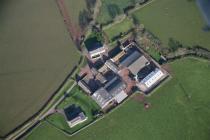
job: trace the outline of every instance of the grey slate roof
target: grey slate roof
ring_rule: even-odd
[[[96,102],[102,109],[104,108],[117,96],[122,97],[118,95],[121,94],[125,94],[125,92],[122,92],[126,87],[125,83],[120,79],[118,77],[114,77],[111,81],[109,81],[106,85],[95,92],[92,96],[92,97]],[[122,100],[127,97],[123,95],[121,100]]]
[[[103,110],[104,106],[105,108],[106,106],[113,98],[103,87],[99,89],[92,95],[92,97],[96,102]]]
[[[71,105],[65,108],[64,111],[66,117],[68,121],[70,121],[74,119],[79,116],[79,115],[82,111],[80,107],[74,105],[74,104],[72,105]]]
[[[140,57],[134,62],[130,65],[129,65],[128,69],[130,70],[133,75],[137,75],[138,72],[148,64],[149,64],[149,61],[145,58],[146,57],[142,55],[141,57]]]
[[[124,58],[125,59],[121,61],[123,62],[120,62],[121,65],[125,67],[127,67],[133,63],[135,61],[141,56],[140,52],[136,51],[132,52],[131,54]]]
[[[107,60],[105,63],[105,65],[113,71],[113,72],[118,73],[118,71],[119,71],[117,66],[110,60]]]
[[[107,92],[109,92],[113,97],[120,93],[120,92],[126,88],[126,86],[124,82],[120,79],[117,77],[114,78],[109,82],[105,85],[105,90],[106,88]]]

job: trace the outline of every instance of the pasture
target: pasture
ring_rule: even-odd
[[[188,46],[192,46],[199,45],[208,49],[210,49],[210,32],[207,32],[203,31],[203,26],[204,28],[206,24],[198,7],[195,2],[196,1],[180,0],[156,0],[151,4],[144,7],[133,13],[136,16],[138,20],[139,18],[140,23],[144,24],[146,29],[150,30],[153,33],[161,40],[164,46],[167,46],[169,38],[172,38],[182,43],[183,45]]]
[[[122,34],[122,35],[126,33],[131,29],[134,27],[132,20],[128,19],[130,18],[125,18],[124,20],[118,23],[115,23],[109,27],[106,28],[106,26],[103,30],[108,38],[110,38],[108,39],[112,42],[114,38],[115,37],[121,34]]]
[[[109,13],[108,6],[112,5],[116,5],[114,6],[118,7],[119,13],[121,14],[123,13],[123,9],[130,5],[134,5],[135,3],[139,1],[140,0],[100,0],[102,1],[102,5],[98,16],[97,21],[100,23],[106,23],[112,20],[112,18]]]
[[[169,64],[172,74],[172,79],[154,91],[153,96],[144,99],[152,105],[149,109],[145,110],[143,103],[135,99],[138,95],[138,93],[133,97],[129,99],[126,103],[113,112],[109,114],[103,119],[86,129],[72,137],[68,137],[46,123],[43,123],[30,134],[26,139],[29,140],[35,140],[39,139],[41,140],[50,139],[54,140],[58,139],[63,140],[79,140],[83,139],[92,140],[111,140],[109,139],[118,140],[126,140],[130,139],[135,140],[143,139],[150,140],[184,140],[188,139],[193,140],[209,140],[210,138],[209,134],[210,128],[209,124],[210,122],[210,114],[209,105],[210,95],[209,93],[210,89],[209,85],[210,81],[210,63],[204,60],[193,58],[186,58],[172,62]]]
[[[0,136],[3,136],[25,121],[41,108],[53,93],[60,85],[65,78],[71,71],[74,65],[78,64],[79,58],[79,54],[69,36],[55,1],[49,0],[18,0],[20,1],[12,0],[8,1],[6,0],[2,0],[0,5],[1,9],[0,16],[0,67],[0,87],[1,91],[0,98]]]

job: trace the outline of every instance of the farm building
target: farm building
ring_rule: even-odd
[[[81,108],[74,105],[70,105],[70,106],[64,109],[65,117],[70,128],[71,128],[87,120],[87,118],[81,109]]]
[[[100,58],[102,54],[106,52],[106,48],[104,44],[103,46],[103,43],[96,38],[98,37],[90,37],[92,38],[88,38],[84,43],[88,52],[89,55],[91,59],[95,59]]]
[[[147,66],[138,73],[137,78],[136,80],[138,81],[137,86],[141,91],[146,92],[150,91],[153,88],[160,83],[163,79],[167,77],[167,75],[164,71],[159,68],[153,66],[153,65],[149,65]]]
[[[106,49],[104,45],[99,42],[94,42],[96,43],[92,43],[94,44],[89,47],[87,47],[88,52],[91,58],[94,59],[100,58],[102,54],[106,52]]]
[[[141,81],[142,80],[153,71],[154,71],[156,67],[154,63],[152,62],[149,63],[149,64],[144,67],[139,71],[138,72],[136,76],[135,77],[137,81]]]
[[[117,77],[115,77],[110,81],[103,87],[102,87],[93,94],[92,97],[101,108],[103,109],[113,101],[118,102],[116,103],[120,103],[128,96],[124,90],[125,90],[126,86],[124,82],[120,79]]]
[[[142,80],[141,83],[145,84],[147,88],[150,88],[151,87],[160,80],[162,76],[164,76],[163,72],[159,69],[157,68],[153,71]]]
[[[136,80],[137,84],[136,84],[139,89],[144,92],[146,92],[150,90],[156,85],[163,79],[166,77],[166,73],[160,69],[158,67],[153,61],[148,59],[139,51],[134,47],[127,50],[127,53],[122,58],[119,65],[122,67],[127,68],[133,76],[134,74],[134,79]]]
[[[106,91],[107,90],[102,87],[96,91],[92,96],[93,100],[95,100],[98,105],[103,109],[104,108],[112,101],[113,101],[113,97]]]
[[[124,67],[127,67],[137,60],[141,55],[140,52],[136,51],[129,53],[125,55],[124,54],[124,58],[123,56],[120,62],[120,65]]]
[[[130,40],[127,40],[121,44],[122,51],[123,50],[125,50],[126,51],[134,45],[136,44],[134,42]]]
[[[108,92],[109,93],[113,96],[114,100],[118,103],[121,103],[127,96],[126,92],[125,91],[126,85],[122,80],[117,77],[114,78],[109,82],[105,85],[105,88]]]
[[[118,73],[119,69],[118,68],[111,60],[107,60],[105,63],[106,66],[115,73]]]
[[[86,93],[91,94],[92,91],[91,90],[88,85],[84,80],[80,80],[78,83],[78,84]]]
[[[131,53],[124,58],[120,63],[121,66],[126,67],[129,69],[132,74],[136,76],[138,72],[142,69],[147,65],[150,63],[146,57],[139,52],[137,51],[135,51]]]
[[[141,55],[143,56],[140,57],[134,62],[128,66],[128,68],[131,72],[133,75],[137,75],[138,72],[143,68],[150,63],[145,57],[146,56]]]

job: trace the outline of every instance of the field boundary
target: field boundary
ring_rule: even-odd
[[[72,21],[71,23],[71,18],[68,13],[68,11],[65,4],[64,0],[55,0],[56,3],[61,15],[63,18],[64,23],[66,27],[70,37],[74,42],[78,50],[81,51],[81,49],[79,45],[80,41],[81,34],[82,34],[80,29],[76,28],[75,24]]]
[[[35,113],[28,119],[24,122],[15,128],[7,134],[4,136],[0,136],[0,138],[7,140],[11,140],[20,139],[25,135],[27,131],[34,127],[35,124],[39,122],[42,117],[49,109],[52,105],[53,103],[54,105],[55,100],[57,100],[56,96],[63,87],[68,80],[72,80],[72,76],[76,70],[77,70],[79,65],[81,65],[83,57],[81,55],[79,62],[72,68],[70,72],[63,81],[60,85],[53,93],[40,109]]]

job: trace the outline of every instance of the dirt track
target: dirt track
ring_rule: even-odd
[[[81,29],[78,29],[76,25],[71,21],[71,17],[69,16],[68,11],[65,5],[64,0],[56,0],[56,2],[60,11],[61,14],[63,18],[65,24],[67,28],[69,34],[72,40],[76,43],[77,43],[77,42],[80,38],[81,34],[82,36]]]

